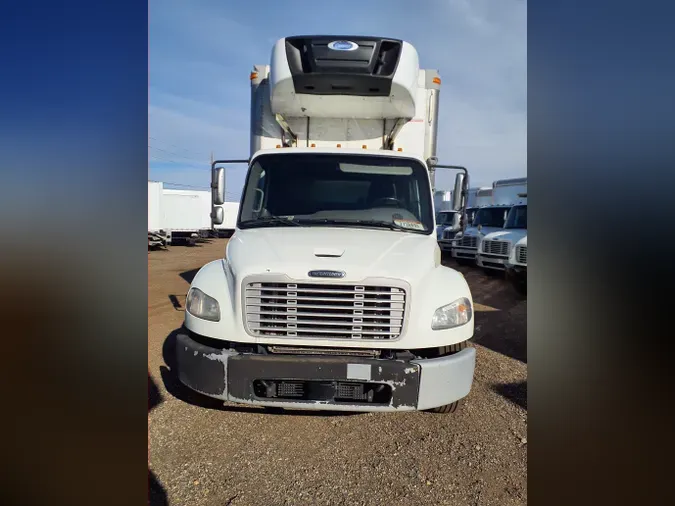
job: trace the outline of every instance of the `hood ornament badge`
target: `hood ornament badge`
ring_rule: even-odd
[[[343,271],[329,270],[313,270],[308,272],[308,277],[331,278],[342,278],[347,274]]]

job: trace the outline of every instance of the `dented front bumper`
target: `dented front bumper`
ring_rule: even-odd
[[[241,353],[210,347],[195,341],[188,332],[178,333],[176,347],[178,376],[183,384],[206,395],[226,401],[265,406],[321,410],[366,411],[404,411],[428,409],[452,403],[468,395],[472,384],[475,365],[475,350],[470,347],[452,355],[438,358],[405,361],[336,356],[316,356],[271,354],[265,355]]]

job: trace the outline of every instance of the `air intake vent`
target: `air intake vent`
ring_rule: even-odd
[[[331,36],[316,36],[312,37],[289,37],[285,39],[287,60],[292,75],[296,94],[303,94],[374,96],[388,96],[391,91],[391,83],[398,64],[403,43],[399,40],[368,37]]]

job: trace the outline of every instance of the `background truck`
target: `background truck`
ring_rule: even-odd
[[[210,216],[211,212],[211,192],[207,191],[174,189],[163,188],[163,227],[171,233],[171,244],[184,243],[192,246],[199,240],[207,238],[212,228]]]
[[[148,248],[165,247],[171,243],[171,237],[170,232],[166,231],[163,226],[163,182],[148,181]]]
[[[518,240],[510,252],[508,260],[505,263],[506,273],[506,277],[519,294],[527,295],[527,234],[522,239]]]
[[[476,209],[471,224],[462,231],[456,234],[454,238],[450,249],[452,257],[461,262],[475,262],[477,258],[478,248],[481,240],[485,235],[502,229],[506,219],[510,207],[502,205],[498,206],[487,205]]]
[[[236,229],[236,225],[239,208],[239,202],[224,202],[223,204],[216,207],[221,207],[223,210],[223,222],[213,227],[218,237],[231,237]],[[209,222],[210,224],[211,208],[211,196],[209,193],[209,206],[208,210]]]
[[[504,270],[509,257],[515,245],[527,235],[527,204],[520,204],[511,207],[508,213],[506,221],[502,229],[486,234],[482,239],[480,243],[477,258],[477,265],[483,268],[493,270]]]
[[[417,50],[402,40],[371,37],[316,36],[281,38],[273,48],[270,66],[256,65],[251,75],[251,153],[248,159],[214,161],[212,165],[213,225],[223,221],[224,163],[248,163],[236,230],[223,258],[206,264],[195,276],[187,296],[184,327],[176,336],[177,373],[182,382],[194,390],[221,400],[264,406],[359,411],[431,410],[442,413],[453,412],[472,387],[476,350],[467,344],[474,331],[473,302],[467,282],[460,273],[443,265],[435,233],[433,194],[436,169],[456,170],[452,209],[463,214],[468,186],[466,168],[437,164],[436,155],[440,78],[437,71],[420,69]]]
[[[527,177],[515,178],[499,180],[493,182],[491,196],[491,205],[510,205],[526,203],[527,185]]]
[[[467,205],[473,207],[483,207],[495,204],[493,200],[493,189],[489,187],[481,187],[476,190],[475,197],[475,201]]]

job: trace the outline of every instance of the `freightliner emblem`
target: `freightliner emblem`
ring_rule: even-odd
[[[308,276],[312,277],[331,278],[342,278],[346,275],[344,271],[324,270],[314,270],[308,272]]]

